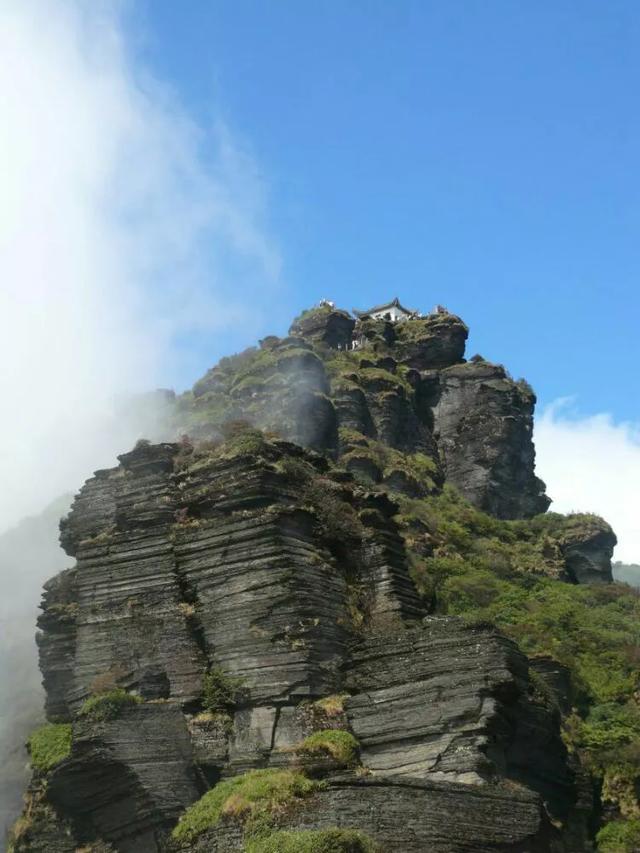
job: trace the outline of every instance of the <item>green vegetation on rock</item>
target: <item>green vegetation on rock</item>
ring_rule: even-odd
[[[348,731],[337,729],[328,729],[315,732],[310,735],[294,748],[297,753],[313,755],[321,754],[328,755],[340,764],[346,767],[357,763],[359,744],[355,737]]]
[[[629,821],[613,821],[609,823],[600,830],[597,835],[598,853],[631,853],[640,849],[640,820],[631,820]]]
[[[567,516],[550,513],[528,520],[503,521],[477,510],[447,486],[442,494],[419,501],[401,498],[398,518],[408,546],[415,582],[436,613],[462,616],[471,623],[490,622],[516,641],[528,656],[549,656],[569,668],[575,710],[564,724],[564,737],[570,749],[578,750],[587,767],[604,783],[603,794],[626,818],[638,815],[633,781],[640,777],[640,710],[634,696],[638,681],[638,649],[640,645],[640,593],[624,584],[574,585],[559,579],[565,565],[561,546],[580,537],[588,537],[603,521],[590,514]]]
[[[203,707],[212,714],[227,714],[232,710],[237,702],[243,679],[227,675],[221,667],[217,666],[211,669],[203,678]]]
[[[359,830],[332,828],[323,830],[279,831],[266,836],[250,840],[246,847],[246,853],[374,853],[379,849],[369,837]]]
[[[432,335],[437,334],[439,327],[448,326],[453,322],[460,323],[466,330],[466,326],[459,318],[454,315],[445,312],[443,313],[434,313],[427,316],[413,319],[409,322],[396,324],[396,334],[399,341],[420,341]]]
[[[79,716],[85,717],[93,721],[102,722],[116,719],[126,709],[142,702],[141,698],[122,689],[118,688],[89,697],[80,708]]]
[[[331,694],[314,701],[311,706],[315,711],[324,714],[330,718],[338,717],[344,713],[344,706],[349,694],[345,693],[339,694]]]
[[[244,456],[255,457],[259,456],[265,447],[265,438],[259,430],[248,428],[234,435],[221,446],[219,453],[220,458],[232,458],[236,456]]]
[[[262,769],[249,772],[220,782],[185,811],[173,831],[172,837],[178,841],[190,841],[208,829],[213,827],[223,818],[234,818],[244,822],[248,833],[267,830],[274,815],[283,812],[297,800],[307,796],[321,787],[321,783],[309,779],[300,772],[284,769]]]
[[[304,412],[322,404],[321,399],[328,388],[322,359],[303,340],[274,338],[263,342],[264,346],[250,348],[230,358],[224,358],[194,385],[193,390],[182,395],[176,399],[172,416],[172,427],[179,433],[187,433],[197,439],[219,437],[228,422],[241,419],[261,428],[276,432],[283,438],[297,439],[299,430],[304,428]],[[245,452],[250,455],[254,450],[248,446]]]
[[[354,509],[346,500],[339,485],[324,477],[317,476],[308,480],[304,488],[302,498],[304,504],[314,511],[324,535],[329,539],[338,542],[347,543],[362,536],[362,526]]]
[[[638,665],[640,661],[640,593],[620,584],[580,585],[567,563],[566,549],[597,537],[605,525],[596,515],[549,513],[525,520],[505,521],[480,511],[447,486],[440,492],[443,476],[437,445],[454,480],[456,453],[461,472],[456,482],[476,500],[506,516],[528,515],[547,503],[535,501],[540,484],[534,479],[530,413],[534,394],[524,379],[515,384],[502,367],[477,359],[462,363],[466,327],[456,316],[439,313],[397,325],[366,319],[356,326],[357,351],[331,348],[349,346],[352,322],[347,319],[343,338],[329,345],[326,328],[342,323],[325,304],[299,315],[288,339],[273,338],[222,361],[175,401],[173,426],[187,434],[175,458],[175,474],[187,497],[175,516],[174,535],[188,539],[197,525],[216,524],[219,511],[211,497],[211,474],[231,474],[229,493],[257,460],[265,483],[265,514],[277,520],[302,508],[312,518],[316,556],[327,549],[344,578],[344,612],[335,617],[353,636],[370,628],[369,561],[368,552],[387,536],[397,546],[389,515],[397,503],[396,520],[405,541],[413,578],[430,612],[460,617],[470,625],[490,623],[512,638],[528,656],[548,659],[531,668],[531,699],[555,710],[571,708],[562,721],[565,742],[598,780],[603,814],[616,818],[597,835],[600,851],[640,850]],[[222,780],[186,811],[172,833],[176,842],[187,844],[223,819],[243,823],[247,853],[371,853],[374,843],[357,829],[279,830],[291,806],[322,786],[293,765],[288,769],[260,769]],[[292,748],[302,766],[307,756],[327,756],[345,768],[358,761],[358,743],[350,732],[328,726],[346,726],[343,694],[299,704],[311,735]],[[231,726],[230,713],[238,703],[241,681],[215,666],[202,679],[202,713],[193,724]],[[48,726],[35,733],[29,743],[34,766],[47,770],[70,753],[71,727]],[[91,720],[111,720],[140,699],[119,688],[90,697],[78,712]],[[439,411],[457,382],[469,386],[478,381],[478,397],[469,402],[463,393],[449,398],[449,408],[461,411],[461,420]],[[471,465],[484,475],[485,496],[506,489],[505,502],[485,501],[468,475]],[[567,669],[571,680],[568,703],[556,694],[549,670],[563,683],[564,669],[554,673],[554,660]],[[518,466],[531,468],[531,502],[519,500]],[[74,603],[50,605],[49,615],[72,617]],[[282,633],[294,649],[305,649],[305,642],[286,625]],[[285,446],[274,439],[283,438],[320,451],[323,457]],[[255,497],[227,513],[251,515]],[[178,605],[186,619],[195,619],[193,603]],[[92,541],[106,541],[112,533],[108,528]],[[335,769],[330,762],[315,761],[315,768]],[[399,448],[431,448],[426,452],[402,452]]]
[[[438,475],[438,465],[432,458],[421,452],[409,454],[401,452],[351,429],[340,428],[339,433],[341,445],[345,449],[340,463],[349,468],[349,464],[358,459],[367,459],[376,466],[384,478],[389,477],[395,472],[402,472],[426,492],[433,492],[436,488],[436,479]]]
[[[28,747],[32,766],[41,771],[45,772],[51,769],[70,755],[72,742],[72,728],[70,724],[61,724],[49,723],[35,730],[28,739]]]

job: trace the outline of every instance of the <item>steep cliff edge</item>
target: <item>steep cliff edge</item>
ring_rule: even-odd
[[[533,470],[532,393],[496,366],[462,361],[467,327],[451,314],[402,323],[355,324],[347,313],[324,308],[300,317],[287,339],[265,338],[260,347],[223,361],[175,403],[174,424],[179,440],[157,444],[144,442],[86,482],[61,526],[61,542],[77,564],[46,583],[38,639],[49,723],[30,738],[33,779],[10,845],[13,851],[243,851],[408,851],[589,851],[603,809],[618,829],[633,826],[633,756],[625,753],[625,771],[614,774],[601,746],[616,713],[618,745],[630,742],[637,668],[627,643],[640,610],[637,599],[608,583],[607,562],[616,539],[607,524],[592,516],[531,515],[547,503]],[[603,645],[599,618],[612,629]],[[358,335],[358,350],[344,349]]]
[[[404,479],[405,490],[425,493],[446,479],[476,506],[502,518],[531,517],[548,507],[543,484],[535,475],[532,430],[535,396],[526,383],[513,381],[502,367],[482,361],[463,361],[468,328],[458,316],[440,312],[398,324],[375,319],[357,323],[345,312],[323,307],[304,312],[291,326],[289,338],[266,337],[259,347],[222,361],[194,385],[193,392],[177,400],[176,429],[200,437],[212,437],[227,419],[246,418],[256,425],[326,454],[351,455],[351,468],[373,482],[383,482],[393,470],[396,486]],[[388,450],[427,456],[433,469],[416,478],[416,472],[393,465],[392,454],[381,460],[376,442]]]

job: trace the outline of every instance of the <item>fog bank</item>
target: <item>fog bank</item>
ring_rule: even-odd
[[[34,637],[40,586],[49,577],[73,563],[57,546],[58,518],[68,510],[71,498],[66,495],[47,507],[40,515],[24,519],[19,525],[0,536],[0,573],[11,578],[10,595],[5,587],[0,598],[0,636],[2,640],[2,653],[0,659],[0,765],[0,833],[10,826],[19,811],[22,793],[28,780],[27,758],[23,745],[26,738],[35,725],[43,720],[43,692],[41,686]]]
[[[0,4],[0,182],[0,466],[3,484],[0,501],[0,561],[1,643],[0,656],[0,761],[17,746],[41,707],[33,634],[42,581],[69,562],[57,545],[57,517],[65,507],[58,503],[43,519],[9,530],[63,493],[74,493],[95,468],[114,465],[116,453],[129,449],[137,438],[154,430],[127,401],[130,392],[171,385],[188,374],[190,365],[179,342],[223,336],[230,321],[241,322],[249,335],[279,276],[279,257],[265,226],[265,193],[257,166],[221,120],[213,119],[211,128],[198,128],[171,91],[153,76],[131,49],[125,3],[99,0],[6,0]],[[0,796],[0,811],[15,803],[15,784],[6,772]]]
[[[278,254],[262,229],[263,193],[256,167],[220,122],[208,132],[196,126],[177,101],[129,52],[119,3],[58,0],[8,0],[0,5],[0,167],[3,176],[0,203],[0,398],[4,417],[0,421],[0,449],[4,488],[0,494],[0,531],[80,482],[98,465],[111,464],[130,436],[101,426],[113,415],[113,399],[124,392],[171,384],[182,366],[180,336],[209,333],[242,316],[250,324],[251,290],[268,289],[278,275]]]

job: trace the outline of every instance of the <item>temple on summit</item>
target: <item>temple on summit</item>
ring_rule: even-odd
[[[397,296],[392,301],[372,308],[366,311],[360,311],[353,309],[353,313],[358,320],[373,319],[381,319],[393,322],[397,322],[416,318],[421,316],[419,311],[415,310],[409,309],[401,305]]]

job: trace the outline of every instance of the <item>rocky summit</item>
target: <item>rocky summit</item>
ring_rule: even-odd
[[[45,583],[37,637],[48,719],[27,741],[33,773],[22,812],[10,835],[9,850],[48,853],[178,851],[272,853],[420,853],[631,851],[640,835],[637,623],[640,607],[637,591],[611,580],[614,533],[598,516],[549,514],[544,485],[535,475],[532,433],[535,396],[528,384],[478,356],[465,360],[466,324],[443,309],[398,320],[343,311],[326,302],[295,319],[286,338],[267,337],[258,346],[220,361],[188,393],[167,397],[167,441],[153,444],[143,439],[111,469],[98,471],[82,486],[61,526],[61,545],[76,564]]]

